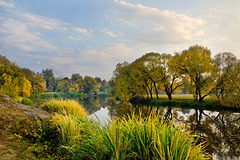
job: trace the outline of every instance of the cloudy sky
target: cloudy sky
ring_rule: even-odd
[[[176,51],[181,51],[189,48],[189,46],[196,44],[209,48],[212,52],[212,56],[221,52],[231,52],[240,58],[240,0],[234,0],[166,0],[125,0],[123,1],[115,0],[9,0],[0,0],[0,54],[5,56],[12,61],[17,63],[21,67],[28,68],[36,72],[41,72],[42,69],[52,68],[56,77],[69,77],[74,73],[79,73],[83,76],[87,75],[108,80],[110,79],[117,63],[121,63],[125,61],[130,62],[148,52],[169,53],[173,54]]]

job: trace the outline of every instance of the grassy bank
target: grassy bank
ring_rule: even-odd
[[[185,100],[181,99],[175,100],[155,99],[136,98],[132,98],[130,101],[132,104],[152,106],[167,107],[178,107],[191,109],[195,109],[212,110],[226,110],[239,111],[239,108],[233,107],[227,107],[221,104],[219,101],[215,100],[207,100],[203,102],[198,102],[188,99],[190,100]]]
[[[192,94],[179,94],[175,93],[177,94],[172,94],[172,100],[182,101],[185,100],[194,100],[194,98]],[[160,100],[168,100],[168,96],[165,94],[159,94],[158,96]],[[213,99],[209,96],[207,96],[203,99],[206,100],[211,100]],[[156,95],[154,93],[153,95],[153,99],[157,99]],[[145,97],[147,97],[146,95]]]
[[[30,99],[34,101],[44,100],[55,99],[61,99],[78,98],[89,98],[98,96],[102,98],[106,98],[107,96],[107,94],[103,93],[101,93],[97,95],[88,94],[74,93],[66,93],[50,92],[46,92],[43,94],[31,94]]]
[[[167,159],[206,159],[206,155],[204,153],[204,144],[196,144],[197,140],[197,137],[193,135],[183,126],[175,125],[171,122],[170,124],[164,123],[159,116],[152,115],[145,118],[141,116],[132,115],[122,119],[109,120],[107,124],[101,124],[101,122],[92,120],[88,118],[86,113],[83,108],[73,101],[60,101],[52,100],[41,106],[47,110],[54,113],[52,120],[55,125],[57,126],[60,133],[61,145],[58,149],[63,157],[61,158],[72,159]],[[75,109],[73,108],[79,108],[80,113],[71,112]]]

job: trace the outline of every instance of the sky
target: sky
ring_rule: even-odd
[[[126,0],[122,1],[118,0],[37,0],[0,0],[0,54],[6,57],[23,68],[28,68],[35,72],[40,72],[44,69],[52,69],[55,77],[70,77],[74,73],[78,73],[83,76],[100,77],[108,81],[112,76],[117,63],[131,62],[149,52],[168,53],[180,52],[196,44],[206,47],[211,50],[212,57],[218,53],[227,52],[231,52],[240,58],[240,0],[234,0],[166,0]]]

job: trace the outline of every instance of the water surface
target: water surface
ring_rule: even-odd
[[[204,110],[190,109],[174,108],[160,107],[144,106],[136,105],[134,106],[129,103],[120,103],[115,100],[111,99],[88,98],[86,99],[79,99],[79,103],[83,105],[88,112],[90,116],[89,117],[95,118],[96,115],[100,121],[104,122],[107,118],[112,119],[116,117],[120,117],[129,115],[133,111],[137,113],[141,110],[143,116],[148,116],[152,112],[159,114],[166,121],[172,120],[176,123],[180,123],[182,125],[187,125],[193,133],[197,134],[200,137],[199,142],[206,142],[207,144],[206,150],[212,156],[214,160],[228,160],[226,159],[236,160],[240,159],[240,113],[229,111],[214,111]]]

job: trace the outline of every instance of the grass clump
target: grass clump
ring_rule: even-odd
[[[207,159],[207,156],[203,153],[204,148],[203,144],[196,145],[197,140],[195,136],[190,134],[190,132],[183,126],[178,125],[174,126],[173,121],[169,124],[163,122],[163,121],[159,116],[155,116],[151,115],[145,119],[139,116],[134,115],[118,120],[109,121],[108,125],[99,127],[97,131],[91,133],[92,135],[83,143],[87,142],[78,150],[85,150],[85,154],[92,159],[140,159],[144,160],[151,159],[161,159],[165,160],[180,159],[188,160],[194,159],[198,160],[203,159]]]
[[[46,110],[50,112],[55,112],[62,115],[70,115],[82,117],[86,117],[87,116],[87,112],[85,110],[77,101],[71,100],[61,100],[63,99],[57,100],[53,99],[42,105],[41,104],[41,108]]]

